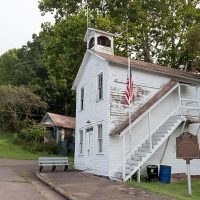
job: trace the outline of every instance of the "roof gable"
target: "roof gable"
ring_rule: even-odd
[[[94,55],[104,61],[105,61],[107,60],[102,57],[96,54],[92,51],[91,50],[87,50],[85,54],[82,62],[77,74],[72,87],[72,90],[76,90],[76,88],[79,82],[80,81],[85,69],[87,61],[88,61],[90,55]]]
[[[66,116],[53,113],[51,113],[47,112],[45,116],[43,118],[41,122],[41,123],[45,125],[45,123],[48,117],[49,117],[54,124],[56,126],[64,128],[75,129],[75,118],[73,117]]]

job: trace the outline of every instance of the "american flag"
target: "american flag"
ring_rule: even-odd
[[[130,104],[134,98],[133,88],[132,75],[130,64],[130,58],[129,56],[128,65],[128,73],[127,77],[126,90],[126,94],[125,99],[127,104],[130,105]]]

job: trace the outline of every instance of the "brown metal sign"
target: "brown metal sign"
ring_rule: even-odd
[[[199,159],[200,157],[199,145],[198,138],[197,136],[192,134],[188,132],[185,132],[178,137],[176,137],[176,157],[179,159],[191,160],[192,159]]]

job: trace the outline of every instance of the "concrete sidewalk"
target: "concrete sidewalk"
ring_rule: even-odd
[[[142,191],[142,190],[126,186],[124,184],[114,181],[112,181],[106,178],[102,177],[95,176],[84,172],[74,171],[70,171],[66,172],[56,172],[50,173],[52,172],[42,173],[35,173],[38,178],[67,199],[70,200],[134,200],[169,200],[169,198],[157,195],[153,193]]]

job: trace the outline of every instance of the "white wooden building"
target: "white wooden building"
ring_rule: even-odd
[[[131,127],[129,127],[128,116],[128,107],[125,103],[125,93],[126,87],[128,59],[125,57],[115,56],[113,48],[113,34],[89,28],[88,29],[84,39],[87,43],[88,47],[73,85],[73,89],[76,90],[76,122],[75,145],[75,168],[87,171],[95,174],[126,180],[130,178],[138,169],[145,171],[146,165],[153,164],[158,165],[163,164],[172,166],[172,173],[185,173],[186,169],[185,160],[176,159],[176,153],[175,138],[182,133],[183,124],[187,116],[199,116],[200,106],[200,75],[190,72],[182,71],[136,60],[131,60],[131,64],[134,87],[134,100],[131,106]],[[191,174],[196,175],[200,175],[200,160],[191,160]],[[199,130],[199,124],[185,126],[192,134],[198,134]]]

